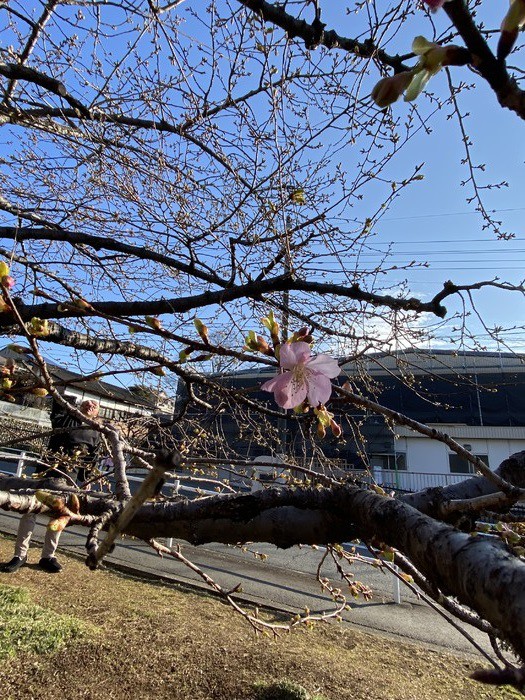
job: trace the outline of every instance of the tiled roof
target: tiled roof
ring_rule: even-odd
[[[68,385],[97,396],[103,398],[128,404],[135,406],[142,406],[149,409],[154,409],[155,405],[125,388],[111,384],[107,382],[95,380],[85,380],[82,374],[73,372],[52,363],[48,362],[47,366],[50,373],[57,383],[57,388],[61,388]],[[0,363],[3,365],[2,358],[12,358],[17,362],[25,365],[29,367],[34,367],[34,362],[30,356],[7,347],[0,350]]]

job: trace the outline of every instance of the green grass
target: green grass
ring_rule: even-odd
[[[77,618],[71,616],[58,614],[33,603],[27,590],[17,587],[8,586],[0,584],[0,660],[14,656],[19,653],[28,652],[43,654],[58,650],[68,642],[77,639],[85,634],[87,630],[87,625]]]

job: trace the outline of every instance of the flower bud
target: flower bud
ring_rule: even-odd
[[[209,344],[208,328],[199,318],[195,317],[194,321],[194,325],[199,335],[205,344]]]
[[[473,58],[471,52],[466,48],[455,45],[450,45],[445,47],[445,55],[443,61],[443,65],[445,66],[449,65],[460,66],[466,65],[473,62]]]
[[[306,203],[306,199],[305,192],[302,188],[296,188],[291,191],[289,197],[292,202],[296,204],[300,204],[302,205]]]
[[[332,431],[332,433],[336,438],[340,438],[342,434],[342,429],[340,425],[332,419],[330,423],[330,427]]]
[[[432,12],[435,12],[443,6],[448,0],[423,0],[424,3],[428,5]]]
[[[383,78],[377,83],[372,91],[371,96],[375,103],[381,108],[385,108],[398,100],[410,83],[413,75],[412,71],[403,71],[392,76]]]
[[[183,363],[187,361],[190,355],[193,351],[194,350],[190,347],[186,347],[181,351],[179,353],[179,362]]]
[[[91,304],[84,299],[79,297],[80,298],[75,298],[73,301],[73,305],[79,309],[85,311],[92,309],[92,308]]]
[[[150,372],[159,377],[166,376],[166,373],[162,367],[158,366],[159,367],[154,367],[149,369]]]
[[[508,11],[503,20],[501,27],[501,33],[497,49],[497,56],[499,60],[505,59],[511,51],[516,41],[520,29],[525,23],[525,0],[513,0]]]
[[[270,331],[271,339],[275,347],[280,343],[279,332],[280,328],[279,324],[275,319],[273,312],[271,309],[267,317],[262,318],[261,321],[266,328]]]
[[[251,329],[245,339],[244,349],[249,351],[256,352],[257,350],[257,334]]]
[[[257,336],[257,350],[262,353],[263,353],[267,354],[270,349],[268,343],[262,336],[258,335]]]
[[[43,320],[37,317],[33,317],[28,325],[28,330],[33,336],[42,337],[48,336],[50,332],[49,326],[47,320]]]
[[[158,318],[150,316],[145,316],[145,320],[146,324],[155,330],[162,330],[162,326],[161,322]]]
[[[7,312],[11,310],[11,308],[1,297],[0,300],[0,313],[2,313]]]
[[[6,275],[1,278],[1,282],[2,286],[8,289],[10,289],[14,286],[15,282],[13,278],[8,275]]]

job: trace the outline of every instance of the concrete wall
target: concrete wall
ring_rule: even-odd
[[[450,473],[449,460],[450,448],[443,443],[423,437],[400,437],[395,442],[395,452],[406,452],[407,471],[422,473]],[[490,467],[495,470],[502,461],[514,453],[525,450],[525,436],[524,439],[503,439],[455,438],[460,445],[471,445],[470,451],[476,455],[487,455]]]

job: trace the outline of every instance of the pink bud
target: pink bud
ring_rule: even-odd
[[[332,431],[332,434],[337,438],[341,437],[342,433],[342,429],[341,426],[332,419],[330,423],[330,427]]]
[[[423,0],[424,3],[428,5],[432,12],[435,12],[443,6],[448,0]]]
[[[510,53],[515,43],[519,33],[520,28],[525,24],[525,0],[513,0],[506,15],[503,20],[501,27],[501,33],[497,49],[497,56],[499,60],[505,59]]]
[[[15,282],[15,281],[12,277],[7,275],[2,277],[1,282],[3,287],[10,289],[14,286]]]

